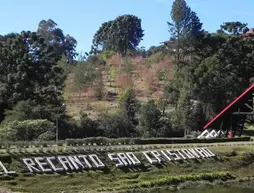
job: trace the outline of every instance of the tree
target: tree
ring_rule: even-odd
[[[244,39],[238,36],[232,36],[228,37],[224,37],[223,43],[218,47],[217,51],[213,52],[211,56],[208,56],[202,59],[201,63],[195,67],[192,74],[193,90],[194,95],[204,104],[204,108],[206,113],[206,118],[208,119],[215,115],[224,107],[237,96],[241,93],[248,87],[250,83],[250,79],[254,76],[254,55],[253,51],[254,47],[254,41],[250,39]]]
[[[0,80],[0,123],[4,118],[4,112],[5,110],[8,106],[7,102],[6,104],[7,98],[7,90],[6,86],[7,86],[4,82],[3,84]]]
[[[13,121],[22,121],[29,120],[42,119],[46,119],[51,121],[54,122],[58,108],[56,110],[54,107],[50,106],[45,106],[38,104],[37,104],[30,100],[26,100],[28,101],[20,101],[10,110],[6,110],[5,113],[5,118],[3,122],[2,121],[3,124],[6,123]]]
[[[249,24],[245,23],[242,23],[238,21],[236,22],[225,22],[221,25],[221,29],[222,31],[226,31],[230,33],[235,35],[239,35],[240,33],[244,33],[248,30],[247,25]]]
[[[161,113],[159,109],[155,103],[154,100],[150,100],[145,104],[141,106],[140,111],[140,116],[139,120],[140,124],[143,128],[143,136],[150,137],[156,137],[160,136],[160,129],[162,126],[161,117],[162,117]]]
[[[73,73],[74,73],[74,89],[78,91],[79,91],[79,95],[81,96],[81,92],[84,91],[86,91],[89,86],[92,86],[93,83],[97,77],[99,72],[99,70],[96,70],[96,68],[92,63],[88,62],[79,62],[76,66]]]
[[[169,28],[170,33],[171,31],[171,39],[175,42],[176,46],[176,51],[177,71],[181,71],[182,65],[181,61],[182,57],[185,54],[180,54],[187,50],[184,48],[191,46],[197,39],[202,33],[202,24],[199,19],[195,12],[191,11],[190,7],[187,4],[185,0],[175,0],[173,3],[171,13],[171,18],[172,22],[168,22]],[[186,51],[190,52],[190,49]]]
[[[49,19],[47,21],[45,20],[40,21],[37,32],[41,37],[43,37],[46,43],[54,48],[54,53],[61,56],[62,55],[64,55],[66,57],[67,61],[67,63],[72,63],[75,56],[77,55],[75,50],[77,42],[73,37],[68,34],[65,36],[63,32],[60,28],[58,28],[56,23],[53,20]]]
[[[138,109],[137,99],[136,98],[135,93],[133,89],[126,89],[125,91],[120,98],[119,102],[120,108],[122,108],[126,113],[129,121],[134,125],[136,125],[136,113]]]
[[[103,23],[99,29],[95,34],[93,40],[93,47],[91,47],[97,51],[101,49],[104,50],[112,50],[117,52],[123,55],[126,55],[128,50],[135,50],[136,48],[139,44],[142,39],[143,35],[144,36],[141,24],[141,19],[133,15],[123,15],[118,17],[114,20]]]
[[[115,80],[117,73],[117,71],[115,67],[111,66],[111,67],[109,71],[109,81],[110,85],[109,85],[111,88],[112,84],[112,80]]]
[[[133,125],[130,121],[129,118],[126,113],[125,110],[121,109],[116,112],[117,113],[112,114],[106,113],[108,114],[104,114],[104,113],[99,116],[99,125],[98,129],[103,131],[104,135],[104,136],[109,137],[115,138],[124,137],[131,137],[135,132],[134,128],[133,130]]]
[[[110,50],[112,42],[109,42],[109,38],[110,34],[109,34],[111,30],[111,26],[113,25],[113,21],[107,21],[109,22],[104,22],[95,34],[93,38],[93,45],[92,47],[93,51],[97,51],[102,49],[103,50]]]
[[[1,75],[0,80],[5,86],[6,90],[5,95],[7,100],[5,101],[8,105],[8,108],[12,108],[18,101],[30,99],[38,104],[45,105],[51,105],[56,106],[60,104],[62,100],[62,91],[64,84],[65,76],[61,67],[57,66],[57,61],[61,58],[52,52],[51,46],[46,44],[44,40],[37,33],[28,31],[29,32],[22,32],[19,34],[9,34],[0,38],[0,73]]]
[[[81,112],[81,116],[79,120],[78,121],[78,128],[74,133],[75,137],[79,138],[88,137],[93,137],[98,135],[98,131],[97,129],[98,125],[97,121],[90,119],[86,113]]]
[[[174,114],[172,117],[172,123],[174,127],[180,130],[185,131],[190,130],[190,123],[195,120],[191,120],[192,116],[191,118],[192,107],[190,101],[190,95],[189,90],[184,87],[183,87],[179,89],[179,97],[177,103],[177,107],[174,112]],[[185,133],[186,135],[186,132]]]
[[[0,138],[1,140],[24,141],[29,141],[37,139],[43,134],[50,132],[53,133],[54,129],[54,127],[53,123],[47,120],[43,120],[38,119],[40,120],[34,120],[16,121],[10,122],[0,127]]]

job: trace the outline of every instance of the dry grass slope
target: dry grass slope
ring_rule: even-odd
[[[94,96],[94,86],[89,87],[86,92],[75,92],[73,89],[73,74],[70,74],[66,82],[66,87],[64,95],[68,109],[68,114],[78,120],[80,111],[86,112],[90,118],[95,119],[97,118],[99,112],[112,112],[116,110],[119,95],[128,87],[130,87],[134,89],[138,100],[141,102],[145,102],[151,99],[159,100],[158,99],[163,96],[165,80],[171,79],[174,74],[174,68],[169,57],[162,55],[162,53],[157,53],[148,58],[144,58],[138,57],[134,58],[130,58],[129,61],[131,63],[132,73],[128,74],[121,72],[121,69],[124,64],[123,59],[119,55],[115,55],[110,58],[106,63],[106,69],[116,69],[116,77],[113,79],[109,79],[109,70],[104,70],[102,73],[104,96],[102,100],[97,100]]]

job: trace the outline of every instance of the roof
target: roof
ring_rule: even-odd
[[[253,84],[247,89],[239,96],[231,103],[226,107],[218,114],[207,123],[204,127],[204,129],[206,129],[220,117],[227,111],[236,103],[248,93],[253,89],[254,89],[254,84]]]

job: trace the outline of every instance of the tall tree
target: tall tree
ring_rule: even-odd
[[[158,107],[155,103],[154,100],[150,100],[145,104],[141,106],[140,110],[140,114],[139,121],[141,126],[144,127],[143,130],[143,136],[148,137],[157,137],[161,135],[160,130],[162,126],[161,116],[162,118],[162,116],[160,111]]]
[[[136,98],[135,93],[133,89],[126,89],[124,93],[122,95],[119,100],[119,104],[120,108],[124,110],[126,113],[129,121],[134,125],[138,124],[137,123],[136,117],[136,113],[138,108],[138,103]]]
[[[192,78],[194,93],[197,99],[199,99],[204,104],[206,115],[208,119],[215,115],[217,113],[244,90],[249,86],[251,77],[254,77],[254,55],[253,51],[254,47],[254,41],[250,39],[246,40],[241,37],[237,36],[232,36],[228,37],[225,37],[224,43],[219,46],[216,52],[211,52],[211,55],[206,57],[202,59],[201,63],[195,68]]]
[[[109,22],[104,22],[98,30],[94,35],[93,40],[93,44],[92,48],[95,49],[92,51],[103,50],[110,50],[112,42],[109,41],[109,39],[111,27],[113,25],[113,21],[107,21]]]
[[[44,43],[46,42],[36,33],[27,31],[29,32],[23,32],[19,34],[12,34],[0,37],[0,80],[3,84],[5,89],[3,89],[8,107],[11,107],[21,100],[27,100],[29,99],[41,104],[50,104],[54,106],[60,103],[65,76],[62,68],[56,65],[60,57],[56,55],[52,51],[52,47]]]
[[[177,72],[181,71],[182,65],[181,61],[183,54],[180,54],[186,51],[191,51],[184,48],[187,47],[191,46],[196,39],[202,34],[202,24],[199,19],[195,12],[193,12],[189,6],[187,4],[185,0],[175,0],[173,3],[171,11],[171,18],[172,22],[168,22],[169,28],[170,33],[171,31],[171,38],[174,42],[175,41],[176,48],[176,52]]]
[[[141,19],[133,15],[123,15],[118,17],[114,20],[103,23],[99,29],[95,34],[93,40],[93,46],[96,50],[100,49],[107,50],[112,50],[117,52],[123,55],[126,55],[128,50],[135,50],[144,36],[143,32],[144,32],[141,25]]]
[[[76,54],[75,50],[77,42],[73,37],[68,34],[65,36],[62,29],[58,28],[56,23],[53,20],[49,19],[47,21],[45,20],[40,21],[37,32],[40,36],[44,38],[46,43],[54,48],[54,50],[55,54],[64,55],[66,58],[68,63],[69,63],[73,62],[73,58],[77,55]]]

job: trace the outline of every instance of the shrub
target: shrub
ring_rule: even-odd
[[[136,113],[138,109],[138,102],[136,98],[135,91],[132,89],[128,89],[130,88],[126,89],[124,93],[120,96],[119,102],[119,106],[123,109],[124,109],[127,114],[129,121],[131,121],[135,126],[136,122]]]
[[[4,125],[0,128],[0,138],[3,139],[11,140],[30,141],[36,139],[42,134],[48,131],[52,131],[54,130],[54,126],[53,123],[47,120],[26,120],[24,121],[13,121],[8,123]]]
[[[111,144],[134,144],[138,145],[151,144],[174,144],[193,143],[215,143],[223,141],[225,142],[242,141],[250,141],[250,137],[233,138],[217,139],[196,139],[170,138],[148,138],[144,139],[140,138],[113,138],[115,139],[104,137],[89,137],[91,138],[77,139],[68,139],[67,138],[66,143],[68,146],[72,145],[74,146],[78,144],[80,145],[83,144],[89,144],[106,145],[110,143]]]
[[[0,161],[6,163],[11,163],[11,155],[7,154],[0,154]]]
[[[156,137],[160,135],[159,132],[159,131],[162,126],[161,117],[161,113],[159,109],[155,103],[154,100],[150,100],[145,104],[141,106],[140,111],[140,117],[139,122],[140,120],[140,125],[143,126],[143,136],[147,137],[156,136]]]
[[[45,132],[40,135],[39,135],[38,139],[43,141],[47,141],[55,139],[55,133],[51,131],[47,131]]]
[[[45,119],[53,121],[55,118],[54,112],[57,110],[50,106],[45,106],[34,104],[34,102],[27,100],[29,101],[20,101],[14,106],[12,110],[7,110],[5,114],[6,115],[4,120],[2,124],[4,124],[15,121],[33,120],[38,119]]]
[[[76,136],[72,136],[75,138],[92,137],[99,135],[99,133],[98,128],[97,130],[98,125],[97,121],[95,121],[89,118],[87,114],[81,112],[81,116],[77,123],[76,131],[72,133]]]
[[[129,137],[134,133],[133,126],[127,114],[124,110],[120,110],[114,114],[102,114],[100,117],[99,121],[99,125],[98,129],[99,129],[104,132],[104,136],[113,138],[124,137]]]

